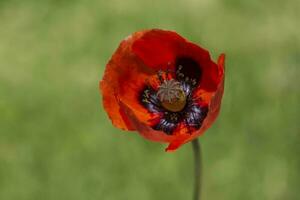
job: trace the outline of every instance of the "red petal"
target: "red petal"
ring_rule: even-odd
[[[124,130],[134,130],[131,125],[127,117],[124,113],[124,111],[119,105],[119,100],[116,95],[113,87],[111,87],[107,81],[101,81],[99,85],[103,95],[103,104],[104,108],[108,114],[109,118],[110,118],[114,126]]]
[[[224,70],[225,54],[221,54],[219,57],[218,62],[218,75],[221,81],[219,83],[217,91],[212,95],[209,106],[209,111],[200,129],[194,133],[192,137],[187,140],[186,142],[190,141],[203,134],[213,123],[216,119],[219,113],[221,107],[221,103],[223,95],[224,89]]]
[[[178,135],[168,146],[165,150],[168,152],[174,151],[180,147],[180,146],[186,142],[189,137],[191,137],[191,135],[185,134],[181,135]]]
[[[120,106],[122,107],[134,129],[138,131],[143,137],[152,141],[161,142],[170,142],[174,140],[175,138],[175,136],[166,134],[161,131],[156,131],[150,127],[146,124],[140,121],[133,111],[128,106],[121,102],[120,101]]]
[[[219,113],[221,105],[221,102],[224,90],[224,68],[225,56],[226,55],[222,54],[219,56],[218,63],[218,78],[221,80],[215,93],[209,93],[211,96],[211,100],[209,106],[209,111],[207,116],[203,122],[203,123],[200,129],[189,134],[188,135],[187,131],[183,128],[180,129],[181,133],[177,133],[176,139],[175,139],[171,142],[166,150],[167,151],[173,151],[180,147],[182,145],[190,141],[191,141],[204,133],[213,123],[217,117]]]
[[[201,69],[202,73],[202,77],[200,87],[206,91],[215,91],[218,85],[219,80],[217,80],[217,70],[218,70],[217,66],[211,59],[208,51],[194,44],[183,38],[176,33],[171,31],[159,30],[155,29],[147,32],[141,37],[134,42],[132,49],[135,54],[142,59],[145,64],[150,67],[154,69],[160,69],[164,70],[168,68],[173,68],[175,63],[176,59],[182,57],[187,57],[192,59],[196,61],[199,65]]]
[[[143,34],[143,32],[137,32],[126,39],[122,41],[120,45],[108,63],[104,74],[103,79],[100,83],[100,89],[102,93],[103,97],[103,102],[104,108],[108,114],[114,125],[119,128],[127,130],[134,130],[124,112],[120,106],[120,101],[126,104],[133,110],[137,112],[139,119],[145,122],[151,118],[150,113],[140,104],[139,99],[139,93],[141,89],[145,86],[145,79],[152,76],[156,73],[154,70],[147,67],[132,53],[131,48],[133,42]]]
[[[168,65],[173,63],[180,50],[186,42],[186,40],[176,33],[171,31],[167,31],[163,30],[154,29],[148,31],[140,38],[134,42],[132,49],[135,54],[142,59],[145,64],[150,67],[157,70],[163,70],[167,69]]]
[[[132,47],[135,42],[140,40],[145,34],[155,32],[151,30],[149,31],[143,31],[134,33],[122,41],[120,45],[108,63],[104,74],[103,79],[100,83],[100,89],[103,95],[103,104],[105,109],[113,123],[116,127],[126,130],[136,130],[130,123],[119,104],[120,100],[130,109],[131,109],[137,119],[142,123],[149,126],[153,125],[153,119],[155,115],[149,112],[140,102],[140,96],[141,90],[145,87],[147,83],[154,87],[154,88],[158,86],[157,79],[157,70],[147,66],[142,61],[132,50]]]

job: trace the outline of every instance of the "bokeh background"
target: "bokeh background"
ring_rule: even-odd
[[[233,0],[111,0],[104,1],[94,0],[87,1],[78,0],[23,0],[0,0],[0,200],[122,200],[133,199],[142,200],[191,199],[193,184],[193,165],[191,145],[187,144],[174,153],[164,153],[166,145],[147,141],[135,133],[120,131],[112,126],[101,105],[101,97],[98,91],[98,82],[102,77],[105,65],[121,40],[134,31],[153,27],[174,30],[190,40],[210,50],[215,61],[220,53],[225,52],[227,56],[226,67],[226,83],[222,111],[216,123],[200,139],[202,144],[204,165],[203,190],[203,199],[254,200],[299,200],[300,170],[300,91],[299,86],[300,64],[300,5],[299,0],[249,0],[245,1]]]

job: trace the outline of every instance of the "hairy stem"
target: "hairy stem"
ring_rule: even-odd
[[[201,188],[201,174],[202,168],[201,163],[202,165],[201,158],[201,147],[199,142],[198,139],[196,139],[192,141],[192,145],[194,154],[194,191],[193,200],[200,200]]]

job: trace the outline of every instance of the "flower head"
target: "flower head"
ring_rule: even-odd
[[[217,63],[212,61],[208,52],[204,49],[188,41],[174,32],[156,29],[152,29],[135,33],[124,39],[108,63],[102,80],[100,83],[100,89],[103,95],[103,105],[110,118],[115,126],[124,130],[136,130],[143,136],[149,140],[169,143],[168,151],[174,150],[183,144],[192,140],[204,133],[205,130],[210,127],[219,113],[221,101],[223,93],[224,79],[224,63],[225,55],[221,54]]]

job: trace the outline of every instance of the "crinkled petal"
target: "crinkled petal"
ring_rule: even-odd
[[[174,64],[175,65],[178,58],[188,58],[192,59],[198,63],[198,67],[200,67],[202,73],[200,85],[200,88],[206,91],[214,92],[216,90],[219,81],[217,72],[218,68],[217,66],[211,59],[208,51],[194,44],[183,38],[175,32],[155,29],[146,32],[138,39],[134,43],[132,49],[135,54],[148,66],[154,69],[160,70],[173,69],[175,68]],[[193,71],[193,69],[189,69],[189,71]]]
[[[191,134],[187,134],[187,128],[183,128],[183,127],[180,129],[181,133],[177,133],[178,136],[171,142],[166,150],[167,151],[173,151],[180,147],[182,145],[188,142],[193,140],[204,133],[213,123],[217,117],[219,113],[221,107],[221,103],[224,90],[224,73],[225,57],[224,53],[219,56],[218,63],[218,75],[221,80],[221,81],[218,86],[217,91],[212,95],[211,102],[210,101],[207,117],[205,118],[201,127],[199,130],[195,131]]]
[[[148,66],[154,69],[159,70],[165,70],[173,64],[180,50],[185,44],[186,40],[176,33],[175,32],[156,29],[152,29],[144,33],[142,37],[135,41],[132,48],[134,53]]]
[[[147,80],[151,77],[155,76],[156,71],[144,65],[144,64],[136,55],[132,53],[132,43],[144,34],[144,32],[138,32],[128,37],[122,41],[120,45],[108,63],[102,80],[100,83],[100,89],[102,93],[103,97],[103,102],[104,108],[108,114],[114,125],[119,128],[126,130],[134,130],[134,128],[132,127],[119,104],[120,100],[121,101],[126,104],[129,108],[133,110],[138,118],[143,122],[147,124],[147,123],[153,116],[146,108],[142,106],[140,102],[139,95],[141,91],[144,87]]]
[[[176,136],[172,135],[168,135],[161,131],[157,131],[153,129],[148,125],[140,121],[132,110],[125,104],[121,102],[120,101],[120,105],[124,111],[129,120],[132,125],[132,127],[136,130],[145,138],[152,141],[159,142],[170,142],[174,140]]]

